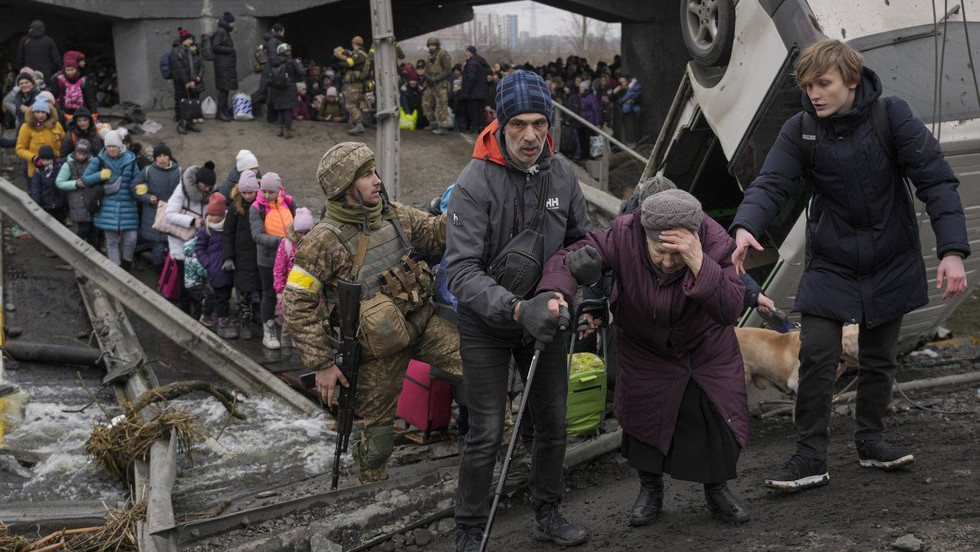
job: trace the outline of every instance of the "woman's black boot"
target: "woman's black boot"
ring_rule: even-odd
[[[718,483],[714,484],[705,484],[704,487],[706,502],[710,510],[724,521],[733,524],[740,524],[749,521],[750,515],[748,511],[735,497],[727,486],[727,483]]]
[[[641,526],[649,524],[656,520],[663,505],[663,480],[661,475],[638,470],[640,485],[640,491],[630,513],[629,522],[630,526]]]

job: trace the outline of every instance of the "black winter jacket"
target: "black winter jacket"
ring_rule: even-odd
[[[18,69],[26,66],[43,73],[44,79],[49,82],[53,75],[61,66],[62,60],[54,40],[45,34],[45,24],[39,20],[35,20],[31,24],[27,35],[20,41],[17,53],[17,62],[16,66]]]
[[[489,83],[486,78],[490,69],[485,59],[475,53],[466,62],[463,70],[461,87],[460,92],[462,98],[472,100],[483,99],[487,98],[487,93],[489,89]]]
[[[87,139],[90,143],[92,152],[100,152],[103,146],[103,142],[97,131],[94,123],[91,124],[88,131],[84,132],[79,129],[74,119],[66,124],[66,134],[62,141],[60,149],[60,157],[67,158],[74,150],[77,143],[78,139]]]
[[[875,73],[866,67],[851,111],[819,119],[807,95],[803,95],[804,109],[816,118],[818,130],[814,154],[813,181],[814,195],[807,220],[805,265],[793,310],[812,315],[873,326],[895,320],[928,302],[927,281],[912,201],[899,169],[891,160],[874,131],[870,116],[872,103],[881,95],[881,82]],[[938,142],[902,99],[884,98],[894,140],[905,175],[914,183],[916,196],[925,203],[936,238],[938,257],[954,252],[970,254],[963,210],[957,190],[959,182],[944,157]],[[758,238],[784,205],[803,184],[804,162],[800,144],[802,112],[785,122],[758,176],[747,191],[730,228],[743,227]]]
[[[257,255],[257,246],[252,236],[249,217],[249,205],[242,202],[236,187],[231,193],[231,198],[228,203],[222,238],[223,259],[233,259],[235,264],[234,279],[234,288],[240,292],[260,291],[262,289],[258,274]]]
[[[237,64],[237,54],[231,34],[233,30],[227,22],[220,20],[216,31],[211,38],[214,57],[215,85],[217,89],[230,91],[238,89]]]

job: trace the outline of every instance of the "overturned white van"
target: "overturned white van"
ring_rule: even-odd
[[[793,65],[803,47],[824,37],[840,39],[863,53],[866,64],[880,76],[886,95],[902,96],[940,141],[950,165],[958,176],[971,246],[975,249],[980,238],[980,88],[973,58],[980,62],[980,0],[955,3],[947,13],[934,13],[932,0],[883,0],[879,2],[844,2],[828,0],[680,0],[681,26],[692,60],[689,64],[653,153],[652,167],[698,197],[707,212],[724,226],[729,224],[742,198],[742,190],[753,182],[785,120],[801,110],[801,93],[792,76]],[[806,196],[801,196],[785,207],[763,238],[764,253],[751,252],[746,267],[781,309],[791,309],[803,265]],[[930,279],[930,304],[905,316],[899,349],[907,352],[936,329],[970,293],[979,276],[980,255],[974,254],[965,261],[971,289],[954,302],[943,302],[934,282],[938,264],[933,233],[923,203],[915,201],[927,274]],[[752,311],[741,319],[741,325],[760,326],[764,320]]]

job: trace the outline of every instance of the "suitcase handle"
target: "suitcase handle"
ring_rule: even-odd
[[[581,378],[579,381],[584,383],[585,382],[591,381],[595,379],[597,379],[598,375],[589,375],[591,376],[586,376]]]

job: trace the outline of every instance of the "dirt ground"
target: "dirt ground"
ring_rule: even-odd
[[[170,147],[182,166],[213,160],[220,183],[234,166],[235,156],[240,149],[249,149],[257,156],[262,172],[276,171],[282,178],[286,191],[294,195],[299,206],[323,206],[322,192],[316,180],[316,168],[321,157],[332,146],[343,141],[361,141],[376,149],[377,132],[373,127],[360,136],[348,136],[347,124],[303,121],[294,121],[294,138],[287,140],[275,136],[277,127],[259,118],[251,121],[222,122],[209,119],[199,126],[203,132],[178,135],[170,111],[151,111],[146,113],[148,118],[165,126],[155,134],[136,135],[134,139],[150,147],[162,140]],[[454,133],[439,137],[426,131],[402,131],[400,135],[401,163],[398,202],[423,207],[452,183],[470,157],[474,135]]]
[[[830,485],[789,496],[764,489],[762,479],[780,467],[792,449],[795,433],[790,418],[752,419],[750,441],[741,458],[734,490],[751,511],[753,521],[738,527],[728,527],[709,516],[699,485],[666,479],[665,511],[654,525],[631,529],[625,521],[637,490],[635,475],[615,452],[569,472],[564,509],[569,518],[585,525],[592,538],[577,550],[625,551],[630,550],[749,550],[768,551],[801,550],[860,551],[916,550],[963,552],[980,550],[980,464],[977,443],[980,414],[980,383],[909,392],[909,399],[897,397],[886,420],[891,438],[915,451],[916,463],[909,469],[888,473],[860,468],[850,436],[853,426],[851,406],[839,404],[832,419],[832,446],[829,457]],[[159,134],[135,137],[150,146],[163,139],[183,165],[215,160],[220,181],[232,166],[238,149],[249,148],[257,155],[262,170],[279,172],[288,191],[296,196],[298,205],[321,206],[323,197],[315,181],[315,167],[322,154],[333,144],[348,139],[345,125],[296,122],[294,140],[277,139],[274,127],[259,121],[223,123],[208,121],[200,134],[177,135],[167,112],[149,112],[148,117],[167,125]],[[402,134],[401,201],[422,207],[452,181],[469,157],[473,136],[453,133],[440,137],[422,131]],[[908,381],[977,371],[980,350],[970,335],[979,335],[975,294],[948,323],[960,339],[929,346],[938,356],[921,354],[904,358],[898,379]],[[532,540],[530,506],[526,492],[503,503],[490,544],[490,550],[549,550],[555,548]],[[452,550],[450,523],[438,523],[422,529],[429,535],[416,543],[418,530],[373,548],[378,551]],[[43,270],[63,264],[60,260],[38,255],[26,242],[8,248],[5,264],[19,279],[32,277],[23,271]],[[59,302],[50,302],[44,312],[28,321],[24,310],[9,314],[8,325],[38,326],[38,319],[56,317]],[[44,298],[57,293],[56,273],[47,272],[37,291]],[[920,547],[897,548],[896,540],[911,534]],[[371,130],[358,139],[374,146],[376,134]],[[31,252],[32,262],[18,266],[17,256]]]

